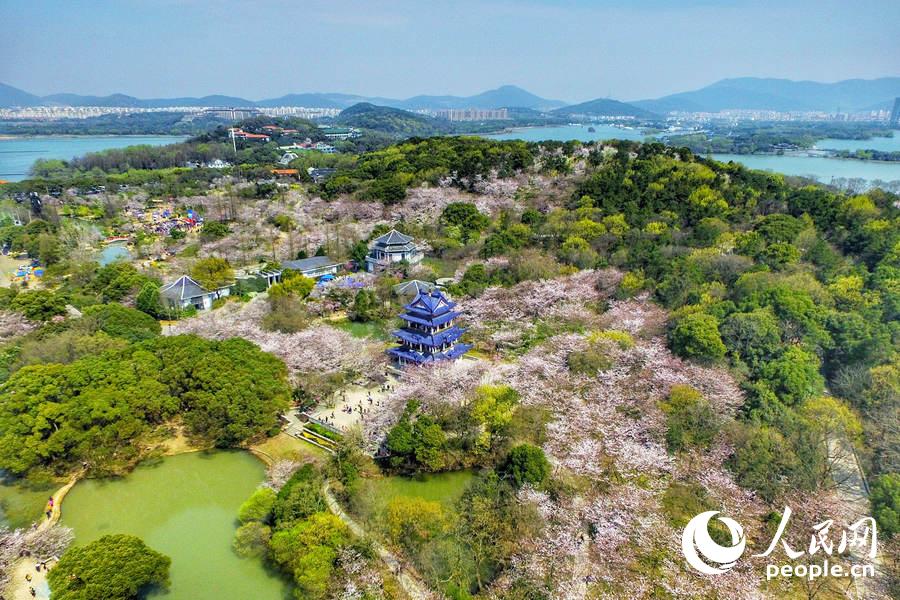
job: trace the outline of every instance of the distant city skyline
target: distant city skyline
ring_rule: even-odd
[[[505,84],[517,85],[543,97],[575,102],[601,97],[635,101],[698,88],[724,78],[749,76],[830,82],[852,78],[867,79],[900,75],[900,1],[874,0],[854,5],[838,1],[710,0],[618,2],[474,1],[416,3],[409,0],[335,2],[156,0],[97,0],[86,4],[60,0],[7,0],[0,5],[4,34],[0,41],[0,81],[39,95],[63,92],[98,95],[121,93],[144,98],[227,94],[254,100],[301,92],[335,92],[402,98],[418,95],[470,95]]]

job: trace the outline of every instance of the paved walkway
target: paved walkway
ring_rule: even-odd
[[[319,421],[324,421],[341,431],[346,431],[361,421],[365,421],[368,415],[384,409],[384,402],[389,392],[383,391],[382,386],[365,387],[358,385],[350,385],[334,393],[331,402],[320,404],[309,413]],[[389,377],[386,383],[390,386],[395,386],[397,382],[395,378]]]
[[[432,600],[440,597],[425,584],[414,570],[383,545],[370,537],[362,527],[345,512],[332,494],[328,483],[326,481],[322,490],[329,510],[343,521],[356,536],[370,540],[376,553],[392,572],[411,600]]]
[[[836,484],[838,494],[847,505],[851,506],[858,517],[871,516],[871,506],[865,477],[856,455],[850,443],[844,439],[830,439],[828,445],[829,458],[832,462],[832,477]],[[878,588],[887,576],[883,570],[881,548],[873,560],[860,553],[860,549],[851,549],[849,560],[855,564],[872,564],[876,572],[876,581],[868,577],[854,578],[853,583],[856,599],[881,597]]]

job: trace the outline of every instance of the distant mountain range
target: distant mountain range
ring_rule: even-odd
[[[63,93],[40,97],[5,84],[0,84],[0,107],[57,105],[162,108],[181,106],[212,107],[254,107],[299,106],[343,109],[362,103],[407,110],[426,109],[479,108],[484,109],[503,108],[549,112],[559,117],[580,115],[595,116],[632,116],[646,119],[673,111],[717,111],[727,109],[755,109],[785,111],[851,111],[889,109],[895,97],[900,97],[900,77],[887,77],[873,80],[854,79],[831,83],[760,78],[744,78],[724,79],[701,89],[627,103],[609,99],[597,99],[573,105],[557,100],[542,98],[516,86],[507,85],[472,96],[446,96],[423,95],[405,99],[397,99],[337,93],[313,93],[291,94],[276,98],[254,101],[243,98],[219,95],[180,98],[142,99],[122,94],[98,97]]]
[[[0,107],[5,108],[20,106],[87,106],[153,108],[162,108],[182,106],[203,107],[255,107],[300,106],[343,109],[361,103],[365,103],[409,110],[421,109],[474,108],[488,109],[497,108],[524,108],[538,110],[549,110],[565,106],[566,102],[542,98],[516,86],[507,85],[472,96],[418,96],[406,99],[396,99],[337,93],[315,93],[291,94],[276,98],[254,101],[243,98],[218,95],[159,99],[142,99],[122,94],[98,97],[62,93],[40,97],[0,82]]]
[[[673,111],[695,112],[700,111],[713,112],[728,109],[752,109],[786,111],[838,111],[847,112],[868,110],[887,109],[893,104],[893,99],[900,96],[900,77],[889,77],[870,80],[854,79],[832,83],[749,77],[722,80],[698,90],[669,95],[661,98],[636,101],[629,103],[655,113],[663,114]]]
[[[553,114],[575,117],[582,115],[593,116],[628,116],[647,119],[654,118],[658,118],[659,115],[655,114],[649,110],[630,104],[610,99],[596,99],[590,101],[578,104],[565,106],[552,111]]]

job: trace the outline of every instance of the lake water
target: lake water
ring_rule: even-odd
[[[18,181],[25,179],[32,164],[38,159],[58,159],[67,160],[92,152],[135,145],[164,145],[178,142],[187,139],[183,136],[39,136],[29,137],[0,138],[0,179],[11,181]]]
[[[900,162],[865,161],[800,155],[743,155],[717,154],[712,157],[725,162],[732,161],[741,163],[750,168],[773,171],[789,175],[809,176],[828,184],[835,178],[861,178],[867,181],[879,180],[886,181],[900,181]],[[576,140],[591,141],[611,139],[643,140],[647,137],[638,129],[626,129],[609,125],[593,125],[595,132],[588,131],[588,126],[578,125],[569,125],[557,127],[541,127],[516,129],[500,134],[491,134],[484,137],[503,140],[518,139],[529,141],[555,140],[564,141]],[[868,140],[823,140],[817,144],[818,148],[854,150],[858,148],[869,148],[883,150],[900,150],[900,131],[896,131],[893,138],[872,138]]]
[[[821,140],[815,144],[815,148],[820,149],[842,150],[853,151],[860,149],[868,149],[882,151],[900,151],[900,130],[893,130],[893,137],[875,137],[865,140],[827,139]]]
[[[638,141],[643,141],[646,137],[640,129],[628,129],[611,125],[599,124],[592,125],[571,125],[551,127],[533,127],[513,129],[507,132],[485,135],[486,138],[500,140],[510,140],[539,141],[549,140],[568,141],[594,141],[612,139],[622,139]],[[594,128],[594,132],[589,131],[589,127]]]
[[[140,537],[152,548],[171,557],[170,586],[168,592],[156,592],[150,597],[168,600],[281,600],[286,597],[288,586],[281,577],[266,570],[260,558],[239,558],[231,549],[238,508],[264,479],[264,468],[261,462],[246,451],[219,451],[207,453],[193,453],[164,458],[159,464],[139,467],[125,478],[83,481],[78,483],[64,500],[62,524],[74,528],[76,545],[85,544],[107,534],[124,533]]]
[[[889,162],[867,161],[808,156],[748,155],[714,154],[713,158],[725,162],[732,161],[741,163],[750,168],[777,172],[789,175],[808,176],[827,184],[834,178],[861,178],[868,181],[879,179],[883,181],[891,181],[900,180],[900,162]]]

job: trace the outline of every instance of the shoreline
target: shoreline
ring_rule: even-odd
[[[51,134],[0,134],[0,141],[34,139],[57,138],[70,138],[74,139],[95,138],[144,138],[148,137],[169,138],[167,137],[189,139],[192,135],[144,133],[140,134],[117,134],[113,133],[99,134]]]
[[[31,566],[31,562],[35,557],[22,557],[11,565],[13,576],[8,592],[12,600],[27,600],[32,598],[29,588],[34,588],[38,590],[45,585],[47,569],[40,571],[34,571]],[[50,519],[42,519],[36,527],[40,531],[48,529],[59,522],[62,517],[62,506],[65,498],[75,485],[85,477],[86,469],[81,469],[70,476],[70,480],[52,494],[53,504]],[[170,457],[212,450],[217,450],[212,447],[201,447],[190,445],[182,445],[176,442],[186,441],[181,435],[175,435],[166,439],[160,447],[165,447],[162,457]],[[267,468],[272,466],[275,462],[275,458],[253,445],[234,449],[248,452],[261,462]],[[31,573],[32,581],[27,581],[24,577],[26,573]],[[175,441],[175,446],[169,443]]]

